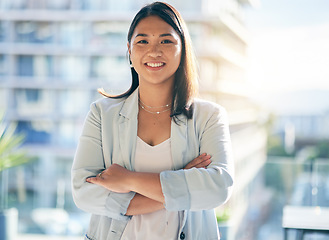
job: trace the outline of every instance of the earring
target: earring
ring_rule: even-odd
[[[130,55],[128,55],[129,64],[130,68],[133,68],[133,66],[132,62],[130,58]]]

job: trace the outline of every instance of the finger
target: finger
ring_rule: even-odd
[[[98,174],[96,177],[90,177],[86,179],[87,182],[95,184],[100,184],[101,183],[103,179],[99,177],[98,178]]]
[[[101,172],[98,174],[97,173],[97,177],[103,179],[102,174],[105,172],[103,171]]]
[[[201,162],[199,160],[197,163],[195,158],[194,160],[193,160],[185,166],[185,169],[190,169],[194,167]]]
[[[212,161],[209,159],[211,159],[211,155],[207,154],[200,156],[201,161],[198,161],[194,166],[194,167],[199,168],[205,167],[209,165]]]
[[[195,166],[197,168],[206,168],[208,166],[210,166],[208,165],[212,162],[209,158],[208,160],[206,160],[202,162]]]
[[[195,167],[196,167],[203,162],[211,158],[211,156],[205,153],[202,154],[196,158],[194,159],[189,163],[185,166],[185,169],[189,169]]]
[[[200,155],[196,158],[191,161],[192,166],[193,165],[196,165],[201,162],[206,158],[207,158],[207,154],[205,153],[204,153]]]
[[[191,162],[187,164],[184,168],[184,169],[188,169],[192,168],[192,166]]]
[[[207,154],[203,154],[201,155],[195,159],[191,162],[192,164],[192,165],[196,166],[201,163],[205,161],[210,159],[211,157],[211,156]]]

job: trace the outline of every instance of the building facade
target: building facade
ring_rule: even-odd
[[[6,112],[6,120],[17,123],[18,130],[26,134],[25,146],[31,155],[38,155],[38,160],[31,165],[25,167],[25,187],[27,194],[27,200],[19,205],[23,214],[21,218],[22,232],[35,231],[28,223],[31,215],[31,209],[48,208],[65,209],[72,216],[81,214],[75,207],[71,199],[70,170],[76,146],[84,119],[89,109],[90,103],[100,97],[95,89],[102,87],[109,92],[118,93],[128,88],[130,83],[130,74],[126,46],[126,37],[129,25],[135,13],[149,0],[123,0],[119,2],[111,0],[0,0],[0,108]],[[243,12],[245,7],[252,7],[258,1],[246,0],[178,0],[169,2],[181,12],[188,25],[199,64],[200,76],[200,97],[220,103],[228,110],[234,151],[236,171],[236,181],[234,194],[229,202],[218,210],[218,217],[221,221],[220,226],[225,233],[227,239],[236,239],[247,215],[250,197],[255,189],[261,187],[256,183],[265,160],[266,133],[260,121],[260,110],[248,99],[248,88],[246,78],[248,38],[248,33],[244,25]],[[12,189],[15,197],[15,187],[14,183]]]

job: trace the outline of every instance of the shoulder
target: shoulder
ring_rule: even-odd
[[[102,111],[114,110],[118,108],[120,108],[120,110],[123,103],[126,98],[115,99],[111,98],[102,97],[91,104],[91,109],[96,109],[99,111],[104,112]]]
[[[126,98],[115,99],[102,97],[102,98],[99,99],[93,102],[90,106],[89,115],[93,116],[98,119],[102,119],[103,117],[108,115],[113,116],[118,115],[122,107],[122,104]]]
[[[203,99],[195,98],[193,102],[194,109],[194,113],[196,116],[201,115],[211,115],[226,116],[227,114],[227,113],[226,109],[222,106],[216,103],[209,101]]]
[[[222,134],[222,130],[227,128],[229,125],[229,121],[226,109],[222,106],[216,103],[207,100],[195,99],[193,105],[194,106],[193,113],[193,117],[191,122],[190,120],[190,124],[193,124],[195,130],[201,137],[203,133],[211,131],[215,134]]]
[[[97,113],[102,116],[106,116],[107,118],[111,118],[115,119],[115,117],[123,116],[124,117],[130,119],[130,118],[134,118],[138,111],[138,91],[135,90],[133,93],[126,97],[118,98],[120,99],[108,98],[102,98],[98,100],[91,105],[91,111]]]
[[[214,125],[223,125],[221,124],[228,125],[229,120],[228,120],[227,110],[222,106],[216,103],[209,101],[201,99],[194,99],[193,106],[193,114],[192,121],[195,126],[197,126],[198,129],[202,129],[208,126],[208,127]]]

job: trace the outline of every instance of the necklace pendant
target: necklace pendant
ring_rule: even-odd
[[[159,115],[161,113],[166,112],[170,110],[170,108],[164,109],[166,110],[158,111],[150,111],[143,106],[141,102],[139,102],[139,106],[145,111],[151,114],[155,114]]]

